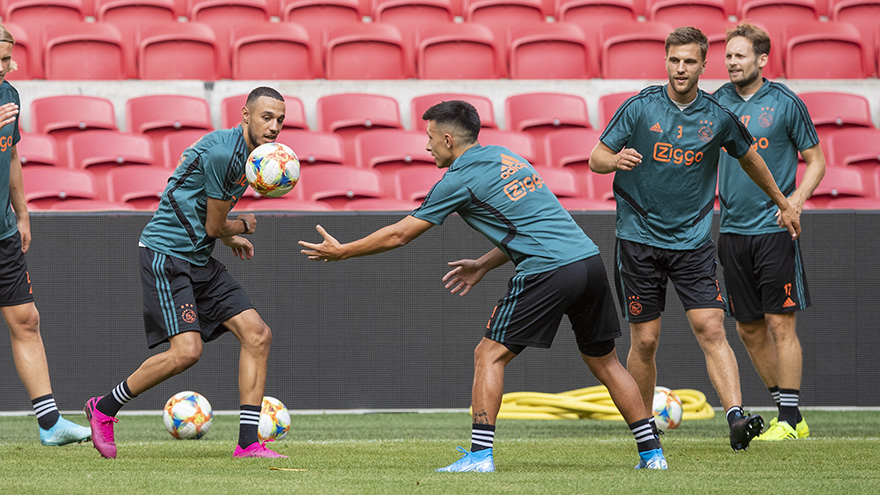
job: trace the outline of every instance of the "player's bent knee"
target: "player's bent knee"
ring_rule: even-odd
[[[581,353],[589,357],[603,357],[615,350],[615,339],[610,339],[608,340],[579,345],[579,349]]]

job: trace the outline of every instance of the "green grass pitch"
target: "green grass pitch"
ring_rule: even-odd
[[[469,447],[470,419],[467,413],[429,413],[294,415],[292,432],[283,440],[269,445],[290,459],[232,459],[237,430],[237,415],[216,415],[207,437],[197,441],[175,440],[165,432],[160,415],[121,416],[116,428],[119,451],[117,460],[103,460],[90,444],[50,447],[39,446],[34,416],[0,417],[0,492],[12,494],[246,494],[293,494],[428,493],[541,494],[556,493],[603,494],[667,493],[674,494],[847,494],[880,494],[880,414],[876,411],[814,411],[805,411],[813,435],[809,439],[776,443],[754,442],[747,452],[733,453],[728,444],[726,424],[720,413],[714,419],[687,422],[662,437],[669,464],[669,472],[634,471],[637,458],[634,441],[624,423],[589,420],[532,421],[499,420],[495,452],[496,473],[436,473],[432,471],[459,458],[455,446]],[[68,418],[86,425],[84,416],[67,414]]]

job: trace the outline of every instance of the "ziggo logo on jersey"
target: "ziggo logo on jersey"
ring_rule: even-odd
[[[9,146],[12,146],[12,142],[13,138],[12,136],[0,136],[0,152],[5,152]]]
[[[694,152],[693,150],[683,150],[678,148],[674,148],[672,144],[660,142],[654,144],[653,155],[653,159],[659,162],[673,162],[676,164],[684,164],[688,166],[701,161],[703,157],[703,151]]]
[[[530,192],[543,187],[544,183],[539,174],[533,174],[521,180],[517,179],[505,185],[503,191],[511,201],[516,201],[520,199]],[[502,161],[501,174],[500,179],[505,180],[509,178],[518,171],[528,166],[524,163],[519,161],[513,157],[503,154],[501,156]]]

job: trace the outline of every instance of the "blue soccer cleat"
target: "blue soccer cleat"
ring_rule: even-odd
[[[639,452],[640,460],[634,469],[643,469],[666,470],[668,469],[667,462],[664,456],[662,449],[656,449],[643,452]]]
[[[474,452],[470,452],[460,446],[457,450],[463,454],[459,460],[448,466],[435,470],[438,472],[495,472],[493,457],[493,449],[489,448]]]
[[[69,444],[74,442],[79,443],[88,440],[91,436],[91,431],[89,427],[84,427],[67,420],[60,416],[55,425],[47,430],[40,428],[39,431],[41,444],[48,446],[59,446]]]

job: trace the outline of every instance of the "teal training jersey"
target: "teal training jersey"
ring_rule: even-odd
[[[206,135],[184,151],[179,163],[163,193],[158,209],[144,229],[140,238],[141,243],[154,251],[186,260],[197,265],[205,265],[210,259],[216,240],[207,235],[205,227],[207,215],[207,198],[211,198],[223,201],[232,201],[233,207],[248,187],[244,169],[248,151],[241,126],[230,129],[214,131]]]
[[[19,113],[13,122],[0,129],[0,204],[5,205],[5,210],[0,218],[0,240],[8,238],[17,232],[17,218],[11,204],[10,189],[10,173],[12,148],[20,141],[19,122]],[[21,107],[19,95],[16,89],[4,80],[0,86],[0,106],[12,102]]]
[[[542,273],[597,254],[598,248],[576,223],[528,162],[508,149],[500,146],[477,146],[469,149],[453,162],[440,181],[432,187],[422,205],[411,214],[415,217],[439,225],[451,214],[457,212],[467,224],[485,236],[511,259],[520,274]]]
[[[798,152],[817,145],[819,140],[806,106],[793,91],[784,85],[765,80],[760,89],[746,102],[737,94],[733,83],[726,83],[713,94],[717,100],[737,115],[753,136],[753,147],[764,159],[780,190],[787,196],[795,191]],[[722,154],[719,165],[719,195],[721,206],[721,232],[748,235],[780,232],[775,215],[777,207],[761,189],[752,181],[735,160]]]
[[[683,250],[699,248],[709,240],[716,189],[718,157],[722,146],[734,157],[741,157],[747,153],[753,139],[735,115],[721,105],[708,93],[698,89],[697,97],[685,110],[681,110],[667,95],[667,86],[649,86],[624,102],[618,109],[599,139],[612,150],[618,152],[625,147],[634,149],[642,155],[642,162],[631,171],[616,171],[613,186],[617,207],[617,238],[666,249]]]

